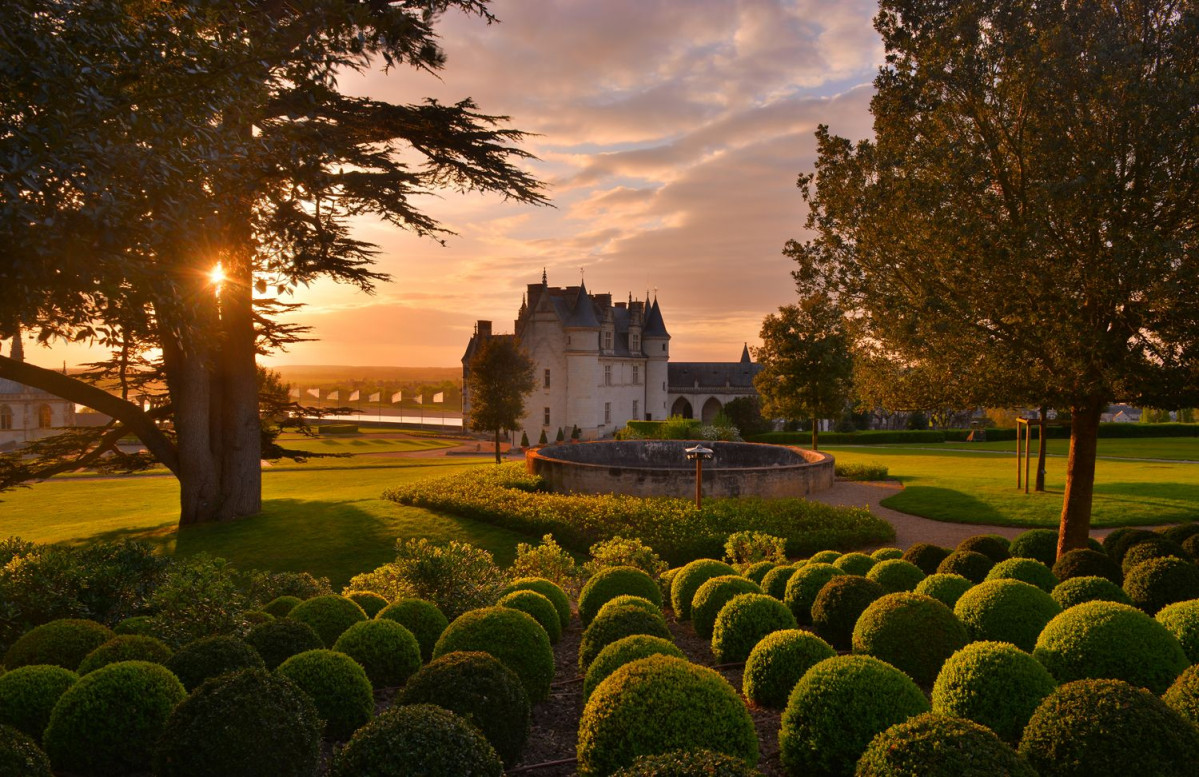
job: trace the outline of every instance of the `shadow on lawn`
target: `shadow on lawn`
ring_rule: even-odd
[[[903,512],[936,520],[959,523],[980,524],[997,524],[1010,523],[1010,519],[990,505],[958,490],[928,486],[911,485],[896,494],[881,501],[881,505]]]

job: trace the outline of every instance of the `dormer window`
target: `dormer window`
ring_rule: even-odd
[[[613,348],[613,331],[605,331],[603,334],[604,350],[611,351]]]
[[[640,335],[636,334],[630,334],[630,349],[635,353],[640,351]]]

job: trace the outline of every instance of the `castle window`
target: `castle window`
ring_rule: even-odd
[[[611,403],[606,401],[604,408],[604,424],[607,425],[611,423]]]
[[[634,385],[640,384],[640,380],[639,365],[632,365],[632,381]],[[634,411],[634,417],[636,417],[636,413]]]
[[[544,388],[550,388],[551,384],[551,373],[550,369],[544,369]]]
[[[47,405],[41,405],[38,410],[38,427],[42,429],[49,429],[52,425],[52,413],[51,408]]]
[[[551,412],[549,407],[545,407],[543,414],[543,425],[549,426],[551,421]]]
[[[604,342],[604,349],[610,351],[613,349],[613,332],[609,331],[605,331],[603,334]]]
[[[11,408],[5,404],[0,407],[0,430],[11,430],[13,423],[13,414]]]
[[[667,348],[667,346],[664,342],[662,345],[662,351],[665,352]]]
[[[630,334],[630,349],[635,353],[640,351],[640,335],[636,334]]]
[[[611,365],[604,365],[604,385],[612,385],[612,369]]]

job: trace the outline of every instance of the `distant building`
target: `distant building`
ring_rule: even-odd
[[[614,303],[611,294],[590,294],[584,285],[551,288],[544,272],[541,283],[529,284],[514,325],[514,334],[494,334],[491,321],[479,320],[463,356],[463,413],[469,415],[469,362],[480,341],[494,337],[517,337],[535,364],[537,388],[527,397],[520,428],[534,444],[543,431],[551,442],[561,428],[566,436],[578,425],[582,439],[596,439],[613,434],[630,420],[662,420],[673,414],[711,421],[727,402],[741,396],[755,396],[751,379],[758,370],[745,347],[740,363],[669,363],[670,339],[658,302],[629,299]]]
[[[40,389],[31,387],[6,379],[0,379],[0,450],[10,450],[32,440],[52,435],[58,428],[75,426],[76,422],[74,404]],[[15,361],[23,361],[23,349],[19,330],[13,338],[11,356]]]

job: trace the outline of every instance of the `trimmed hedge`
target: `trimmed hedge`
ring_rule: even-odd
[[[831,564],[839,558],[842,554],[835,550],[821,550],[804,561],[808,564],[814,564],[818,563],[825,564]]]
[[[376,615],[376,619],[385,619],[394,621],[405,627],[416,637],[421,649],[422,660],[427,663],[432,657],[434,646],[449,624],[448,620],[435,605],[422,599],[412,598],[403,598],[395,601]]]
[[[654,655],[665,655],[685,659],[685,654],[672,642],[665,638],[644,634],[636,634],[616,640],[604,647],[590,664],[584,677],[583,698],[585,703],[599,684],[616,670],[627,663]]]
[[[761,773],[745,764],[744,760],[706,749],[684,751],[680,750],[653,756],[640,756],[634,760],[632,764],[613,773],[612,777],[693,777],[697,775],[704,777],[755,777]]]
[[[1084,576],[1070,578],[1059,583],[1050,594],[1063,610],[1088,601],[1111,601],[1131,605],[1132,601],[1121,587],[1107,578],[1098,576]]]
[[[512,591],[504,595],[496,602],[497,606],[516,609],[531,615],[545,629],[552,645],[560,641],[562,629],[557,610],[552,602],[545,596],[535,591],[530,590]]]
[[[59,698],[80,679],[76,673],[55,665],[31,665],[15,669],[0,676],[0,724],[12,726],[40,742],[52,711]]]
[[[883,586],[876,581],[855,575],[840,575],[832,578],[821,588],[811,607],[811,620],[816,633],[839,650],[850,650],[853,631],[859,618],[869,605],[887,593]]]
[[[312,627],[302,622],[283,619],[254,626],[247,634],[245,639],[259,654],[268,670],[273,670],[290,657],[310,650],[320,649],[325,646],[320,637]]]
[[[1193,536],[1199,535],[1199,521],[1170,526],[1159,530],[1160,534],[1168,539],[1181,545],[1184,541]]]
[[[806,671],[819,662],[837,655],[834,648],[811,632],[796,629],[779,631],[765,636],[751,651],[743,671],[742,688],[747,699],[760,706],[776,709],[784,709],[791,691]]]
[[[1197,726],[1199,726],[1199,664],[1195,664],[1182,673],[1175,681],[1163,696],[1163,700],[1172,708]]]
[[[164,665],[174,652],[162,641],[150,636],[140,635],[117,635],[88,654],[79,665],[77,672],[82,676],[109,664],[124,661],[145,661]]]
[[[628,595],[621,595],[610,600],[602,606],[596,616],[599,617],[608,610],[627,605],[634,606],[644,610],[648,613],[658,617],[664,619],[664,615],[662,609],[643,597]]]
[[[193,691],[208,679],[230,672],[248,669],[262,669],[266,667],[259,653],[246,642],[231,636],[221,635],[197,640],[183,647],[166,661],[165,666],[177,676],[189,693]]]
[[[1155,619],[1164,626],[1178,640],[1191,664],[1199,664],[1199,598],[1173,603],[1163,608],[1156,614]]]
[[[278,618],[283,618],[287,616],[295,606],[299,605],[303,600],[298,597],[289,595],[284,595],[275,598],[261,608],[262,610]]]
[[[883,596],[867,607],[857,622],[852,635],[852,646],[854,654],[865,654],[885,661],[906,673],[919,684],[928,685],[933,682],[945,660],[969,641],[965,627],[949,608],[936,599],[912,592],[902,592]]]
[[[503,769],[502,759],[480,731],[461,717],[443,708],[429,704],[417,704],[391,708],[358,731],[336,758],[330,777],[408,777],[419,774],[425,777],[501,777]]]
[[[937,574],[939,565],[954,552],[943,547],[927,543],[915,543],[904,552],[902,559],[914,564],[918,567],[927,575]]]
[[[810,562],[798,570],[788,581],[783,601],[791,610],[799,624],[811,624],[811,607],[820,591],[831,579],[845,573],[831,564]]]
[[[902,549],[891,547],[884,547],[871,552],[870,556],[878,561],[883,561],[895,559],[902,559],[904,554]]]
[[[527,577],[514,580],[506,585],[500,592],[501,596],[520,590],[531,590],[544,596],[552,602],[558,614],[561,631],[565,631],[569,625],[572,610],[570,600],[566,593],[559,585],[545,578]]]
[[[1008,550],[1013,558],[1029,558],[1039,561],[1051,569],[1057,558],[1058,531],[1052,529],[1042,528],[1028,530],[1016,536],[1011,542]]]
[[[1127,573],[1123,587],[1134,605],[1150,615],[1154,615],[1163,608],[1176,602],[1199,598],[1199,567],[1189,561],[1174,557],[1160,557],[1148,560],[1131,568]]]
[[[886,593],[892,593],[904,591],[913,591],[926,576],[924,572],[913,563],[896,558],[880,561],[866,573],[866,577],[880,584]]]
[[[1018,580],[1001,579],[984,582],[968,590],[960,598],[952,611],[964,625],[972,640],[1009,642],[1026,651],[1032,651],[1041,632],[1050,621],[1061,612],[1061,608],[1051,596],[1035,586]]]
[[[863,553],[855,552],[851,552],[842,555],[832,562],[834,566],[849,574],[854,575],[865,576],[878,561],[871,556]]]
[[[783,565],[770,570],[763,578],[760,585],[764,593],[780,601],[784,599],[787,584],[798,568],[794,565]]]
[[[95,621],[84,619],[59,619],[38,626],[27,632],[14,642],[5,654],[4,665],[11,670],[22,666],[44,664],[56,665],[74,672],[89,653],[116,636],[111,629]]]
[[[780,565],[776,562],[772,561],[760,561],[749,565],[742,572],[743,576],[761,586],[764,578],[767,573]]]
[[[857,764],[855,777],[896,777],[900,775],[917,775],[926,777],[1039,777],[1027,761],[987,728],[967,719],[934,713],[925,713],[888,728],[873,739]]]
[[[347,655],[333,650],[321,649],[309,651],[293,656],[282,663],[276,670],[278,674],[293,682],[311,698],[321,718],[325,721],[324,736],[331,740],[340,741],[347,739],[373,717],[374,707],[373,689],[364,668]]]
[[[1051,592],[1059,582],[1052,572],[1049,566],[1033,559],[1014,557],[997,563],[990,571],[987,576],[987,581],[1006,579],[1018,580],[1035,586],[1046,592]]]
[[[315,597],[307,600],[293,608],[287,617],[292,620],[310,625],[321,639],[324,647],[331,647],[342,633],[355,623],[368,620],[367,615],[359,605],[345,597],[330,594]]]
[[[1017,743],[1027,722],[1041,702],[1057,687],[1057,683],[1043,665],[1029,654],[1006,642],[981,641],[969,644],[957,652],[946,661],[933,686],[931,697],[933,711],[966,718],[989,728],[1006,742]]]
[[[662,615],[648,612],[642,607],[634,605],[621,605],[606,610],[599,616],[584,631],[579,646],[579,667],[581,673],[585,673],[598,654],[607,646],[620,639],[637,634],[643,634],[671,640],[671,634]]]
[[[436,644],[433,653],[434,659],[455,651],[481,651],[491,654],[519,676],[531,703],[535,704],[548,698],[555,667],[553,651],[544,629],[530,616],[520,611],[498,607],[491,607],[468,611],[451,622]]]
[[[960,575],[944,573],[935,573],[928,576],[917,585],[913,592],[934,598],[942,602],[952,609],[963,594],[974,586],[973,582]]]
[[[1011,557],[1010,549],[1010,542],[1002,536],[993,534],[971,536],[961,541],[956,547],[956,551],[968,551],[981,553],[996,563],[1003,561]]]
[[[0,724],[0,774],[4,777],[53,777],[49,759],[39,747],[36,741],[25,733],[10,726]]]
[[[761,593],[760,587],[746,578],[734,575],[714,578],[707,581],[697,590],[692,602],[691,618],[696,634],[705,639],[711,639],[716,619],[721,609],[734,597],[742,594]]]
[[[384,619],[356,623],[346,630],[333,645],[333,651],[346,654],[363,668],[373,689],[401,686],[422,664],[420,645],[410,631],[395,621]],[[552,606],[546,601],[547,606],[552,610]]]
[[[351,591],[344,596],[357,604],[364,612],[368,618],[373,618],[383,609],[388,606],[389,602],[386,598],[372,591]]]
[[[763,638],[773,632],[798,628],[794,616],[786,605],[764,594],[756,593],[747,593],[736,596],[721,608],[717,616],[711,643],[712,651],[717,663],[728,663],[745,661],[754,647]]]
[[[1177,558],[1190,563],[1194,561],[1181,545],[1162,536],[1158,536],[1138,542],[1129,547],[1124,554],[1121,564],[1121,569],[1125,576],[1136,566],[1146,561],[1161,558]]]
[[[1130,529],[1118,529],[1112,532],[1104,543],[1104,548],[1108,555],[1118,566],[1122,566],[1125,555],[1130,548],[1141,542],[1159,539],[1161,535],[1146,529]]]
[[[590,577],[581,589],[578,600],[578,611],[583,628],[587,627],[603,605],[616,596],[625,595],[639,596],[661,607],[662,598],[660,589],[652,577],[639,568],[630,566],[617,566],[603,568]]]
[[[943,574],[957,574],[965,577],[975,583],[981,583],[986,577],[996,562],[989,557],[976,551],[964,550],[956,550],[948,556],[939,564],[936,571]]]
[[[737,575],[736,570],[731,566],[718,560],[705,558],[692,561],[681,568],[674,576],[671,583],[671,603],[677,619],[681,621],[691,620],[691,607],[695,594],[704,583],[713,578],[728,575]]]

